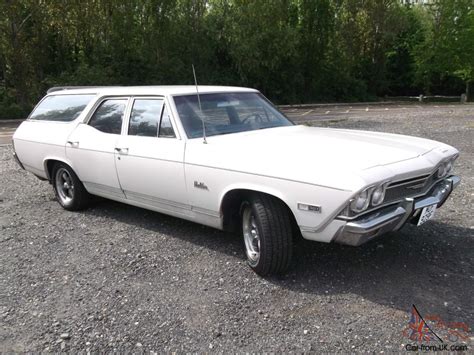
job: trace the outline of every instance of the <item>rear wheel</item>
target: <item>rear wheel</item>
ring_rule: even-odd
[[[53,188],[54,188],[57,199],[61,206],[66,209],[72,211],[82,210],[88,206],[91,200],[91,195],[87,192],[82,183],[72,169],[67,165],[63,163],[58,163],[53,167],[52,180]]]
[[[281,273],[287,270],[291,262],[293,243],[293,236],[291,222],[288,209],[281,201],[271,196],[263,194],[254,194],[243,203],[241,207],[242,229],[244,239],[247,261],[250,267],[257,273],[262,276]]]

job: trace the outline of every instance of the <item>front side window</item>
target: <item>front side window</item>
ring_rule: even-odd
[[[43,120],[50,121],[69,122],[75,120],[83,111],[89,103],[95,96],[90,94],[79,94],[71,95],[54,95],[48,96],[44,99],[41,102],[30,115],[28,119],[35,120]]]
[[[128,99],[110,99],[102,102],[94,113],[89,122],[89,125],[104,133],[117,134],[121,134],[121,129],[123,116],[126,108],[127,103]]]
[[[200,97],[202,112],[199,107],[198,98],[196,94],[191,95],[175,96],[174,99],[177,110],[182,123],[188,137],[193,138],[201,137],[203,134],[203,120],[204,122],[207,136],[219,135],[233,133],[285,126],[293,125],[293,123],[288,119],[260,94],[251,92],[253,93],[229,93],[201,94]]]
[[[172,126],[170,116],[167,107],[165,106],[163,111],[159,132],[159,137],[168,138],[174,138],[176,137]]]
[[[130,118],[128,133],[130,135],[140,136],[157,137],[158,133],[158,126],[163,106],[163,100],[159,99],[136,99],[134,102]]]

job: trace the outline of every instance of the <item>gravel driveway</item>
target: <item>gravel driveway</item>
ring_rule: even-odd
[[[474,254],[474,106],[415,107],[397,111],[361,111],[327,120],[293,115],[296,121],[307,121],[314,125],[392,132],[432,138],[455,146],[462,152],[455,169],[464,180],[444,207],[438,211],[435,220],[418,228],[407,226],[403,230],[357,248],[302,241],[297,245],[291,270],[279,278],[263,279],[254,274],[245,264],[242,241],[239,237],[164,215],[104,200],[86,212],[74,213],[65,211],[56,202],[50,186],[18,168],[11,158],[9,146],[0,149],[0,352],[15,351],[205,351],[259,351],[353,351],[404,351],[406,344],[412,342],[401,334],[410,320],[410,308],[414,303],[421,313],[439,315],[445,322],[464,322],[472,327],[474,316],[472,292],[474,288],[473,258]]]

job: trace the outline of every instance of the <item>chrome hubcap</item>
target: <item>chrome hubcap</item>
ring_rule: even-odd
[[[56,188],[58,195],[60,199],[63,204],[67,204],[71,202],[74,196],[74,185],[71,177],[68,171],[64,168],[59,168],[56,174]]]
[[[246,206],[243,212],[242,219],[243,227],[243,231],[246,253],[249,263],[253,266],[257,264],[259,260],[260,256],[260,238],[255,218],[250,207],[251,206]]]

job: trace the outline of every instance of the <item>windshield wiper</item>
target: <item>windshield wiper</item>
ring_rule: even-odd
[[[274,126],[267,126],[259,127],[258,130],[271,128],[282,127],[284,126],[278,126],[272,125]]]

